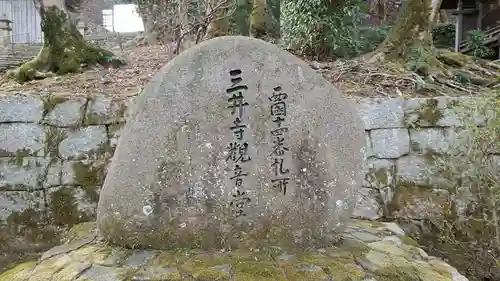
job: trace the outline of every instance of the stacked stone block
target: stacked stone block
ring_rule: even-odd
[[[360,192],[360,199],[356,211],[357,216],[374,219],[379,218],[384,211],[386,215],[418,219],[434,215],[442,209],[438,206],[446,194],[444,190],[440,190],[431,185],[429,167],[435,154],[446,152],[452,140],[464,132],[462,123],[451,108],[461,102],[465,102],[473,97],[446,97],[442,96],[430,98],[367,98],[357,99],[357,105],[359,113],[365,123],[366,137],[369,150],[366,166],[366,175],[364,185]],[[476,125],[480,126],[484,124],[484,120],[474,120]]]
[[[122,127],[134,101],[135,95],[127,95],[116,97],[99,94],[85,96],[76,94],[5,93],[0,95],[0,241],[4,230],[19,231],[33,226],[26,223],[34,220],[25,218],[34,215],[37,227],[64,228],[78,222],[93,219],[100,189],[106,174],[106,168],[112,156]],[[393,215],[417,218],[431,214],[437,208],[421,203],[434,196],[438,205],[441,192],[428,187],[429,174],[425,171],[431,154],[446,150],[450,141],[460,130],[461,123],[451,111],[451,106],[466,98],[437,97],[433,98],[356,98],[356,105],[365,126],[368,155],[366,166],[366,178],[355,213],[356,216],[373,219],[380,217],[383,211],[390,211]],[[479,126],[483,121],[477,120]]]
[[[110,97],[103,95],[91,95],[87,96],[72,94],[6,93],[0,95],[0,240],[18,236],[21,244],[25,242],[45,243],[50,241],[39,241],[46,233],[52,233],[56,236],[59,231],[79,222],[93,219],[100,189],[106,173],[106,167],[112,157],[117,138],[117,131],[123,124],[128,105],[133,100],[128,97]],[[14,245],[3,244],[9,247]]]

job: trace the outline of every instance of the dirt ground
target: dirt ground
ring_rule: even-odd
[[[173,57],[173,48],[165,46],[134,46],[123,50],[113,50],[115,54],[126,61],[127,65],[117,69],[107,69],[99,67],[80,73],[61,76],[32,81],[27,83],[21,84],[8,80],[3,76],[0,86],[0,92],[32,92],[33,94],[51,92],[81,94],[101,93],[111,95],[129,95],[138,94],[155,73]],[[474,85],[464,85],[455,81],[449,80],[431,84],[422,80],[417,74],[394,65],[378,65],[365,63],[361,60],[355,60],[327,62],[320,62],[298,56],[308,63],[314,69],[332,83],[346,95],[383,97],[434,96],[449,95],[447,96],[470,95],[480,92],[482,87]],[[494,67],[482,68],[479,75],[496,78],[500,83],[500,64]]]

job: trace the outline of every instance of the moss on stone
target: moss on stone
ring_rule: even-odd
[[[125,117],[125,114],[127,110],[127,106],[125,102],[126,101],[121,100],[119,104],[118,111],[118,116],[121,117]]]
[[[392,180],[389,176],[389,175],[394,173],[387,168],[380,168],[376,169],[374,168],[369,168],[369,172],[365,174],[365,180],[371,184],[373,188],[381,188],[388,187],[392,181]]]
[[[97,203],[99,199],[99,195],[97,190],[103,183],[105,178],[106,172],[106,163],[104,162],[97,166],[95,166],[95,161],[85,165],[82,161],[77,161],[72,163],[72,167],[74,172],[74,179],[76,184],[82,187],[85,192],[86,197],[91,202]]]
[[[301,268],[303,269],[299,269],[285,270],[286,280],[289,281],[316,280],[319,281],[323,281],[330,280],[327,274],[322,270],[307,270],[307,268]],[[349,281],[351,280],[340,279],[336,279],[339,277],[335,276],[335,280],[344,281]]]
[[[42,96],[43,109],[42,114],[42,118],[44,118],[54,110],[57,106],[58,105],[63,103],[67,101],[68,99],[69,98],[65,95],[61,94],[47,94],[49,95]]]
[[[452,281],[450,271],[445,269],[438,270],[432,265],[414,256],[412,250],[417,248],[402,245],[401,250],[409,252],[402,255],[389,250],[394,255],[389,255],[376,251],[370,252],[380,254],[371,257],[367,262],[373,264],[373,268],[366,271],[359,266],[353,257],[354,246],[350,244],[332,248],[321,253],[274,247],[267,249],[239,249],[226,252],[178,249],[173,251],[162,251],[158,254],[153,250],[146,254],[151,257],[145,266],[135,267],[129,267],[125,261],[135,251],[111,246],[95,241],[53,258],[46,259],[26,278],[1,279],[5,276],[11,277],[13,270],[8,274],[0,275],[0,281],[10,281],[33,280],[38,277],[53,281],[58,280],[64,275],[59,272],[76,272],[72,269],[81,269],[80,264],[93,264],[103,266],[110,266],[110,272],[117,280],[126,281],[147,279],[156,280],[179,280],[216,281],[229,280],[252,281],[305,281],[309,280],[324,281],[333,279],[340,281],[359,281],[373,279],[380,281],[413,281],[417,280],[436,281]],[[88,223],[73,229],[74,232],[85,232],[84,229],[92,229]],[[116,265],[112,265],[106,261],[112,255],[116,260]],[[381,255],[387,259],[382,261],[376,260]],[[36,264],[32,264],[25,267],[31,270]],[[129,255],[115,255],[119,252],[129,253]],[[289,256],[277,259],[277,254]],[[379,250],[385,248],[380,244]],[[391,241],[384,241],[390,245]]]
[[[2,149],[0,149],[0,157],[14,157],[14,158],[11,163],[13,163],[17,165],[18,166],[23,166],[23,158],[26,157],[32,156],[36,156],[31,150],[24,148],[20,149],[19,149],[14,152],[10,152],[6,150]]]
[[[45,154],[51,158],[51,160],[57,159],[59,156],[59,145],[66,137],[67,139],[67,132],[63,129],[50,126],[46,126],[45,129]]]
[[[192,275],[196,279],[194,280],[206,281],[204,280],[210,281],[214,280],[221,281],[226,281],[231,280],[231,275],[229,272],[212,268],[206,268],[208,269],[203,269]]]
[[[180,273],[178,272],[168,272],[170,273],[165,273],[160,275],[159,278],[160,280],[177,281],[181,281],[182,279],[182,277]]]
[[[375,272],[376,278],[377,281],[410,281],[421,280],[419,276],[418,272],[414,267],[409,265],[402,267],[394,265],[380,269]]]
[[[318,254],[313,254],[307,253],[298,256],[298,262],[294,265],[298,268],[310,266],[319,266],[323,269],[323,273],[325,276],[330,275],[335,275],[336,280],[343,281],[359,281],[363,280],[366,275],[362,269],[357,265],[352,256],[343,256],[329,257],[324,255]]]
[[[420,264],[414,264],[414,268],[415,268],[419,275],[421,280],[443,281],[454,281],[450,272],[442,270],[439,270],[431,266],[426,263],[422,263]]]
[[[109,140],[106,141],[106,142],[99,144],[100,145],[96,148],[91,150],[87,153],[88,158],[95,159],[106,159],[111,157],[112,155],[113,150],[110,145]]]
[[[115,276],[117,278],[122,281],[133,281],[134,279],[134,278],[139,270],[140,269],[134,268],[127,268]]]
[[[0,252],[11,256],[15,259],[24,259],[34,252],[47,249],[49,247],[53,246],[59,242],[59,238],[55,228],[47,223],[46,214],[44,211],[37,208],[42,206],[35,206],[32,208],[26,209],[22,211],[13,211],[4,221],[0,221]],[[29,250],[25,249],[27,245],[30,245]],[[21,248],[23,253],[19,253]],[[15,240],[11,239],[16,236]]]
[[[109,137],[112,137],[125,126],[126,123],[124,122],[119,122],[121,123],[117,123],[108,125],[107,126]]]
[[[76,200],[73,188],[69,187],[62,187],[57,190],[50,193],[50,200],[49,208],[52,221],[53,225],[66,226],[71,227],[79,222],[80,222],[80,213],[78,209],[78,204]]]
[[[96,223],[94,222],[83,222],[85,223],[80,223],[71,227],[67,234],[65,239],[67,244],[84,238],[88,236],[91,233],[95,232],[97,228]]]
[[[101,124],[104,117],[103,115],[98,114],[94,112],[89,112],[85,117],[84,125],[96,125]]]
[[[411,246],[418,247],[419,247],[419,244],[413,239],[408,236],[405,235],[405,236],[398,237],[402,240],[403,244],[404,243]]]
[[[35,268],[37,264],[35,261],[28,261],[30,262],[25,262],[20,264],[13,268],[1,274],[0,275],[0,281],[10,281],[18,279],[21,280],[22,276],[27,276],[27,273]]]
[[[268,261],[247,261],[243,262],[237,263],[234,266],[235,275],[237,276],[236,280],[242,281],[251,280],[275,281],[280,280],[286,280],[283,275],[280,269],[276,266],[274,262]]]
[[[382,185],[380,186],[388,186],[390,181],[389,180],[388,173],[388,169],[384,168],[379,168],[374,171],[374,175],[377,182],[378,183]]]
[[[416,128],[426,126],[436,126],[440,120],[445,116],[442,111],[438,106],[439,100],[431,98],[427,98],[418,108],[414,110],[412,116],[413,114],[416,116],[416,120],[409,120],[414,118],[413,116],[409,117],[408,115],[405,119],[405,125],[408,127],[412,127]]]
[[[431,125],[437,125],[437,124],[444,116],[442,112],[438,107],[438,101],[437,99],[428,98],[426,101],[421,107],[419,111],[419,120],[425,121],[426,122]]]
[[[24,190],[28,190],[32,189],[32,186],[25,184],[3,184],[2,189],[0,190],[5,191],[15,191]]]
[[[397,181],[397,186],[398,190],[400,188],[404,190],[409,190],[418,188],[419,189],[428,190],[430,191],[434,189],[433,185],[421,183],[416,183],[411,181],[405,180],[401,180],[401,179]]]

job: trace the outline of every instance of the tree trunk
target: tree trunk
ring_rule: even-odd
[[[402,14],[399,17],[387,38],[383,42],[375,53],[371,55],[371,60],[376,59],[407,60],[410,51],[416,47],[428,50],[432,49],[432,37],[431,32],[432,26],[436,19],[439,12],[442,0],[408,0]]]
[[[250,36],[261,39],[267,39],[267,40],[280,38],[280,0],[253,0],[253,6],[250,18],[250,30],[249,32]]]
[[[253,6],[250,21],[250,36],[261,39],[269,36],[268,31],[269,31],[268,24],[269,11],[268,6],[266,0],[253,0]]]
[[[272,26],[273,33],[278,42],[281,38],[281,28],[280,24],[281,20],[281,0],[270,0],[271,2],[271,12],[273,21]]]
[[[188,16],[187,13],[187,6],[189,1],[177,0],[179,1],[165,0],[134,0],[137,6],[137,10],[143,21],[145,38],[148,45],[154,45],[158,43],[166,44],[176,42],[178,34],[187,23]],[[183,16],[180,14],[186,12]]]
[[[158,43],[159,39],[159,35],[158,34],[155,30],[154,17],[151,15],[143,14],[141,17],[143,22],[144,30],[144,37],[147,45],[154,45]]]
[[[214,19],[209,23],[204,39],[205,40],[217,37],[229,35],[230,33],[230,29],[228,15],[230,9],[225,1],[221,0],[206,0],[211,2],[210,8],[211,7],[216,10],[214,11],[209,10],[208,13],[214,15]]]
[[[21,82],[43,78],[56,74],[60,75],[80,71],[84,65],[91,66],[98,64],[104,65],[113,64],[122,65],[122,61],[114,59],[114,55],[109,51],[91,45],[85,41],[82,35],[78,30],[75,25],[69,18],[64,7],[64,0],[37,0],[41,19],[41,27],[44,34],[44,44],[38,55],[30,61],[25,63],[15,70],[9,73],[9,76]]]

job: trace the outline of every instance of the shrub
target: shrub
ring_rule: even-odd
[[[379,26],[377,27],[361,27],[359,30],[359,54],[364,54],[373,51],[384,41],[388,34],[392,26]]]
[[[298,1],[288,0],[282,2],[281,25],[281,29],[283,42],[291,48],[305,55],[313,55],[319,58],[330,56],[344,57],[359,53],[359,39],[358,29],[360,4],[355,0],[347,0],[341,4],[326,0],[310,0]]]
[[[484,43],[486,36],[484,32],[480,30],[473,30],[468,32],[466,40],[467,43],[471,49],[472,55],[476,56],[477,57],[484,58],[492,56],[495,52],[490,48],[485,46]]]
[[[448,200],[443,209],[444,217],[432,219],[426,223],[426,228],[420,232],[420,243],[431,245],[434,253],[449,259],[451,264],[460,269],[467,275],[470,280],[500,280],[500,226],[499,222],[500,210],[500,144],[500,90],[483,94],[479,98],[466,102],[462,102],[452,109],[464,125],[463,130],[459,131],[445,154],[434,154],[434,163],[430,170],[433,174],[434,184],[448,191]],[[484,126],[477,126],[476,122],[486,115]]]

